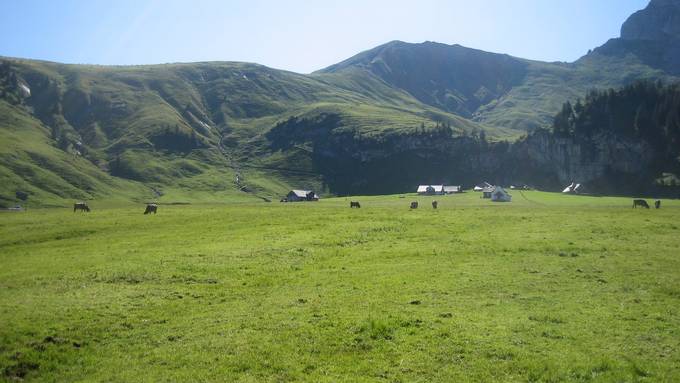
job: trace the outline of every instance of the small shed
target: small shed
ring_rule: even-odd
[[[286,195],[286,200],[289,202],[314,201],[318,201],[319,199],[318,195],[314,191],[306,190],[292,190]]]
[[[492,198],[492,194],[495,188],[494,186],[490,186],[488,187],[484,187],[482,190],[482,198],[488,199]]]
[[[495,186],[492,191],[491,194],[491,201],[494,202],[511,202],[512,196],[505,191],[505,189],[499,186]]]
[[[446,194],[452,194],[461,193],[462,191],[462,187],[460,186],[444,186],[443,189],[443,193]]]
[[[417,191],[418,194],[423,195],[439,195],[444,194],[444,186],[442,185],[419,185]]]

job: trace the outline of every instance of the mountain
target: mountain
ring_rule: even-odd
[[[484,105],[504,95],[514,86],[520,85],[527,75],[528,62],[506,55],[496,54],[463,47],[459,45],[448,45],[432,42],[427,42],[420,44],[410,44],[399,41],[394,41],[357,55],[349,59],[322,70],[317,73],[339,73],[351,68],[362,68],[377,76],[395,88],[402,89],[424,103],[455,114],[470,118]]]
[[[621,31],[621,39],[626,40],[642,40],[651,41],[674,40],[680,39],[680,1],[676,0],[652,0],[644,10],[640,10],[629,17],[622,26]]]
[[[631,15],[622,26],[620,38],[611,39],[605,44],[594,51],[598,54],[619,59],[631,58],[650,67],[660,69],[672,75],[680,75],[680,0],[652,0],[646,8]]]
[[[624,38],[612,40],[574,63],[546,63],[476,50],[457,45],[448,45],[431,42],[416,44],[394,41],[361,53],[342,62],[321,70],[317,74],[342,73],[359,70],[378,77],[394,88],[400,89],[427,105],[474,120],[485,125],[502,127],[523,131],[549,126],[555,113],[564,102],[583,96],[589,89],[617,87],[642,79],[672,79],[680,70],[680,63],[677,59],[677,40],[667,36],[656,41]],[[663,0],[663,6],[656,6],[654,0],[648,8],[635,14],[624,24],[623,33],[628,37],[632,20],[642,17],[638,24],[660,22],[645,15],[650,11],[676,10],[678,0]],[[629,51],[637,46],[641,58]],[[656,52],[653,60],[648,51]],[[670,32],[672,27],[659,27]],[[626,47],[625,52],[617,47]]]
[[[42,133],[41,140],[60,150],[65,156],[86,160],[104,176],[113,176],[145,185],[148,191],[144,198],[157,198],[159,194],[184,196],[191,190],[191,200],[202,193],[210,200],[254,196],[271,199],[288,188],[301,185],[322,190],[325,186],[309,160],[310,149],[301,144],[283,151],[273,149],[265,134],[279,122],[293,116],[304,118],[333,114],[340,122],[342,132],[368,137],[408,132],[421,127],[441,124],[458,133],[487,130],[490,136],[507,135],[502,129],[490,128],[422,104],[407,94],[363,73],[356,73],[346,76],[307,76],[246,63],[206,63],[119,67],[73,65],[5,58],[0,66],[0,102],[7,112],[7,119],[0,120],[0,132],[15,131],[13,116],[19,114]],[[0,195],[12,201],[15,189],[27,190],[45,200],[45,188],[24,177],[21,171],[7,171],[23,181],[5,185]],[[109,194],[91,186],[76,198],[100,198]],[[4,166],[17,170],[19,158],[8,155],[1,158]]]
[[[452,45],[429,42],[415,44],[393,41],[306,76],[255,64],[232,62],[211,62],[138,66],[73,65],[0,57],[0,204],[8,206],[25,197],[37,204],[64,204],[74,199],[160,200],[165,202],[210,201],[256,198],[271,200],[291,188],[310,188],[326,194],[350,194],[402,192],[421,182],[471,183],[518,173],[500,164],[514,141],[529,133],[550,127],[565,102],[584,97],[590,89],[620,88],[640,80],[676,81],[679,68],[676,58],[678,0],[655,0],[624,23],[621,37],[613,39],[573,63],[544,63]],[[538,172],[532,177],[557,180],[549,186],[562,182],[558,176]]]

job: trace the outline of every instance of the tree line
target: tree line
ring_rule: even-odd
[[[611,89],[590,91],[583,100],[579,99],[573,104],[567,101],[554,119],[553,131],[556,135],[583,138],[591,137],[595,134],[608,132],[629,138],[644,140],[656,150],[669,154],[678,152],[680,140],[680,84],[664,84],[660,82],[640,81],[626,86],[618,90]]]

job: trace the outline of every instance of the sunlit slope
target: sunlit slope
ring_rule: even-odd
[[[110,176],[87,160],[56,148],[49,138],[47,128],[19,108],[0,101],[0,175],[2,181],[0,185],[0,203],[8,206],[17,201],[16,192],[25,192],[28,198],[22,204],[37,205],[64,204],[66,200],[100,198],[125,201],[140,200],[151,197],[152,191],[138,183]]]
[[[402,90],[395,89],[376,77],[360,72],[350,75],[307,76],[246,63],[205,63],[120,67],[69,65],[36,61],[11,59],[3,62],[0,82],[1,96],[9,105],[4,117],[11,118],[16,114],[30,119],[42,127],[50,145],[67,157],[77,157],[114,176],[141,182],[163,194],[165,189],[193,188],[206,193],[253,189],[270,196],[278,195],[290,186],[322,187],[312,167],[296,168],[309,176],[302,179],[287,172],[275,172],[267,166],[254,170],[251,165],[265,165],[281,157],[285,163],[295,157],[296,153],[273,153],[265,135],[279,122],[291,117],[307,117],[331,113],[340,117],[342,130],[370,136],[406,134],[422,127],[445,123],[456,135],[486,130],[489,137],[509,138],[513,135],[501,129],[492,129],[423,104]],[[31,145],[31,140],[12,150],[21,152]],[[11,201],[13,192],[8,189],[4,197]],[[81,194],[65,192],[71,198],[78,198]],[[240,174],[241,185],[234,183],[236,174]]]

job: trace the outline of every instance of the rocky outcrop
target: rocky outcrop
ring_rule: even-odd
[[[660,69],[671,75],[680,75],[680,0],[652,0],[646,8],[631,15],[622,26],[620,38],[612,39],[602,46],[594,50],[595,55],[599,54],[611,57],[625,58],[632,56],[636,58],[642,63],[656,69]]]
[[[538,131],[523,140],[515,144],[512,149],[515,161],[527,163],[535,174],[537,169],[542,170],[540,174],[551,174],[561,186],[573,182],[602,185],[611,184],[611,177],[617,175],[624,175],[635,178],[646,177],[645,171],[653,160],[653,149],[643,141],[636,141],[605,132],[599,133],[587,139],[579,139],[568,137],[559,137],[547,131]]]
[[[628,18],[621,28],[621,38],[627,40],[655,40],[680,39],[680,0],[652,0],[646,8],[635,13]]]
[[[425,131],[421,130],[383,135],[365,136],[344,128],[342,117],[334,114],[323,114],[310,118],[292,118],[279,124],[267,134],[271,149],[277,151],[300,147],[310,148],[307,153],[315,171],[322,175],[328,188],[335,194],[381,194],[396,193],[411,189],[414,185],[426,183],[471,185],[486,180],[495,184],[528,184],[546,190],[560,190],[571,181],[588,185],[591,192],[631,192],[650,185],[656,172],[649,171],[655,158],[655,150],[643,140],[626,137],[602,130],[588,137],[563,137],[546,130],[539,130],[514,143],[498,142],[491,143],[477,136],[455,136],[444,128]]]

